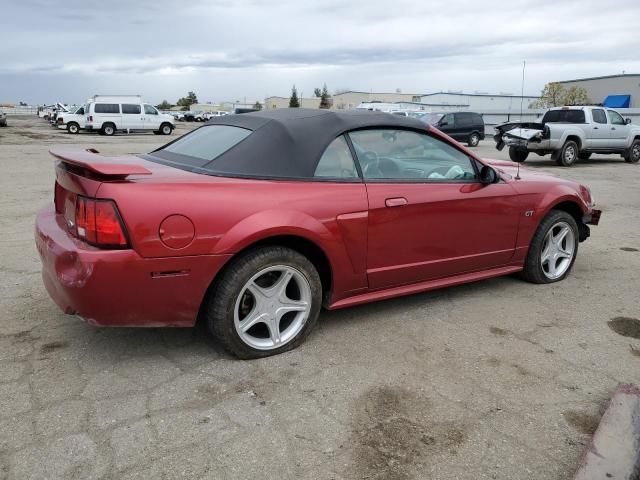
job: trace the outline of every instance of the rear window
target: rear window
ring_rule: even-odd
[[[94,107],[94,112],[97,113],[101,113],[116,114],[120,113],[119,104],[96,103]]]
[[[251,134],[251,130],[234,126],[218,125],[212,125],[199,128],[154,152],[150,155],[158,157],[177,167],[196,168],[202,168],[209,163],[239,143]]]
[[[583,110],[551,110],[546,112],[542,120],[542,123],[585,123],[585,114]]]

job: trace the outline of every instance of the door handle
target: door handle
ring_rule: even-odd
[[[598,129],[600,128],[596,126],[596,127],[593,128],[595,129],[593,130]]]
[[[616,130],[616,128],[614,127],[612,127],[611,130]]]
[[[396,197],[394,198],[386,198],[385,203],[386,207],[397,207],[407,205],[408,203],[407,199],[403,197]]]

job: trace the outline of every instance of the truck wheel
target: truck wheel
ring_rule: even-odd
[[[509,156],[512,161],[520,163],[524,162],[527,159],[529,152],[525,150],[521,150],[512,146],[510,147],[509,148]]]
[[[578,154],[579,150],[576,142],[572,141],[567,141],[559,152],[556,161],[560,166],[570,167],[576,162],[578,158]]]
[[[476,147],[479,143],[480,139],[480,137],[478,133],[474,132],[469,137],[468,142],[468,146],[472,147]]]
[[[624,156],[624,160],[628,163],[638,163],[640,160],[640,138],[633,141],[630,147],[627,151]]]
[[[74,122],[69,122],[71,123],[67,124],[67,129],[68,133],[75,134],[79,133],[79,131],[80,129],[78,124]]]
[[[583,152],[579,153],[579,159],[582,160],[588,160],[591,156],[592,154],[589,152]]]
[[[108,136],[112,136],[115,134],[116,128],[115,130],[115,125],[111,123],[106,123],[108,124],[103,125],[101,131],[102,134]]]
[[[161,133],[164,135],[170,135],[172,132],[172,127],[170,124],[166,123],[165,123],[161,125],[160,129],[160,133]]]

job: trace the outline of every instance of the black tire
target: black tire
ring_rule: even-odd
[[[638,163],[640,160],[640,139],[635,139],[632,143],[629,149],[625,152],[624,157],[625,162],[630,163]]]
[[[477,147],[480,141],[480,135],[476,132],[474,132],[469,136],[468,141],[468,146],[471,147]]]
[[[579,149],[577,143],[574,141],[570,140],[566,141],[561,150],[557,151],[555,159],[556,163],[561,166],[568,167],[572,166],[579,158]]]
[[[570,273],[578,253],[579,237],[578,227],[575,219],[569,213],[559,210],[551,210],[542,220],[531,241],[523,270],[520,275],[524,279],[532,283],[541,284],[553,283],[564,279]],[[559,223],[563,222],[569,225],[573,232],[574,244],[574,253],[569,266],[562,276],[552,279],[546,276],[542,266],[541,256],[545,238],[550,228]]]
[[[521,150],[512,146],[510,147],[509,148],[509,156],[512,161],[520,163],[524,162],[527,158],[529,154],[529,152],[525,150]]]
[[[315,267],[305,256],[294,250],[279,246],[267,246],[250,250],[244,254],[231,260],[209,290],[205,299],[203,312],[206,323],[213,336],[230,352],[242,359],[260,358],[278,354],[298,347],[313,329],[317,322],[322,302],[322,286],[319,275]],[[277,348],[266,350],[257,349],[244,342],[236,330],[234,322],[234,312],[238,298],[247,282],[262,269],[278,265],[290,266],[298,270],[308,282],[311,293],[311,302],[310,311],[304,326],[291,340]]]
[[[173,129],[171,125],[169,123],[165,123],[161,125],[159,132],[164,135],[169,135],[171,134]]]
[[[112,123],[107,123],[102,126],[101,131],[102,134],[108,136],[112,136],[116,133],[116,128],[114,124]]]
[[[78,134],[80,129],[79,125],[75,122],[71,122],[67,124],[67,129],[68,133],[74,134]]]
[[[588,152],[583,152],[579,153],[579,159],[582,160],[587,160],[591,157],[592,153]]]

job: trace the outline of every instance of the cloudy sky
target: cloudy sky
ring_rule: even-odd
[[[314,87],[327,83],[330,91],[341,89],[419,93],[452,90],[520,93],[522,61],[527,59],[525,94],[537,94],[547,81],[620,73],[640,73],[639,0],[555,0],[480,2],[473,0],[351,0],[110,0],[106,3],[92,0],[0,0],[0,102],[80,102],[95,94],[142,94],[148,102],[173,101],[193,89],[201,101],[254,101],[272,95],[288,96],[293,83],[304,96],[311,95]]]

